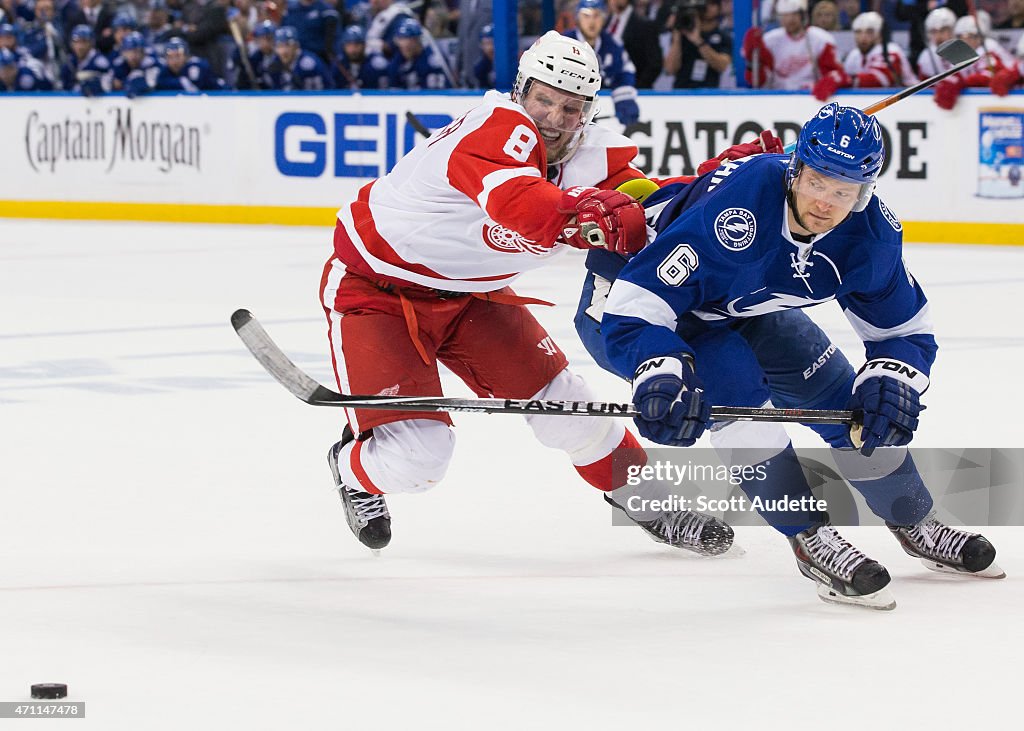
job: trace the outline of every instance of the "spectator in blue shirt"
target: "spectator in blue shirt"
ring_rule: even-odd
[[[299,43],[303,50],[315,53],[328,64],[332,63],[339,22],[339,12],[322,0],[290,0],[286,12],[281,21],[282,26],[291,26],[296,29]]]

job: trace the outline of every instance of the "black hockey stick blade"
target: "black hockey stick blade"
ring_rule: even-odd
[[[432,412],[464,412],[561,416],[636,417],[638,413],[632,404],[589,401],[544,401],[521,399],[478,399],[458,398],[342,395],[320,384],[303,372],[285,355],[248,310],[240,309],[231,316],[231,323],[239,337],[268,373],[296,397],[309,405],[369,409]],[[854,418],[852,412],[839,410],[818,410],[730,407],[712,407],[711,414],[713,421],[759,421],[830,424],[850,424]]]
[[[239,309],[232,314],[231,323],[238,336],[265,370],[290,392],[304,402],[330,401],[332,396],[340,398],[338,394],[326,388],[307,375],[288,358],[273,341],[256,318],[247,309]]]
[[[978,59],[978,53],[973,49],[962,39],[954,38],[943,43],[935,50],[938,55],[950,64],[957,65],[969,60],[973,61]]]
[[[409,125],[412,126],[415,131],[423,136],[423,137],[428,138],[432,135],[432,130],[426,127],[418,117],[410,110],[406,112],[406,119]]]

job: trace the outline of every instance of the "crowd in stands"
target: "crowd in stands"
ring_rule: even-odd
[[[64,91],[93,96],[119,90],[132,97],[156,91],[198,92],[220,90],[415,90],[494,87],[492,0],[23,0],[0,0],[0,91]],[[1024,0],[760,0],[760,23],[734,40],[732,0],[558,0],[557,29],[593,45],[602,64],[604,87],[610,92],[619,121],[627,125],[640,119],[637,89],[727,88],[736,85],[733,62],[736,45],[746,60],[745,81],[756,88],[806,90],[823,101],[846,87],[904,87],[949,67],[934,51],[940,43],[956,36],[980,52],[979,62],[936,86],[936,103],[951,109],[964,87],[984,87],[1004,95],[1024,81],[1024,32],[1011,48],[994,39],[992,29],[1024,29]],[[519,33],[526,39],[543,32],[540,0],[519,1]],[[844,54],[836,40],[845,32],[853,42]],[[905,47],[892,38],[895,32],[907,40]]]

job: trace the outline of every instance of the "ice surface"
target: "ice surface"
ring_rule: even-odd
[[[457,414],[457,454],[446,483],[428,495],[391,497],[395,539],[378,559],[353,541],[332,488],[324,454],[340,430],[341,412],[304,406],[263,373],[227,324],[232,310],[248,306],[295,362],[325,383],[333,384],[317,288],[331,230],[4,221],[0,234],[0,701],[26,701],[33,682],[68,682],[71,700],[86,701],[87,719],[58,725],[78,729],[398,729],[841,728],[1007,727],[1018,705],[1024,535],[1019,528],[988,528],[1009,579],[989,582],[933,574],[906,556],[881,528],[843,531],[891,571],[899,608],[891,614],[825,605],[797,572],[787,544],[768,528],[738,528],[745,557],[703,560],[654,544],[636,529],[614,527],[599,495],[580,481],[562,454],[539,447],[519,417]],[[936,446],[1020,446],[1024,339],[1017,315],[1024,251],[1012,248],[908,246],[906,257],[931,298],[941,347],[917,444]],[[522,279],[518,291],[558,302],[558,308],[533,308],[603,400],[628,399],[627,387],[589,363],[570,323],[582,274],[582,256],[572,251]],[[811,311],[855,362],[863,353],[836,305]],[[811,431],[793,428],[797,444],[815,444]],[[470,395],[463,385],[448,381],[450,395]]]

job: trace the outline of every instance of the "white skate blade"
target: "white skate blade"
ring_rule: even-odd
[[[857,606],[877,610],[887,611],[895,609],[896,605],[895,598],[887,586],[871,594],[859,596],[848,596],[839,593],[822,584],[817,584],[817,595],[825,602],[835,604]]]
[[[937,562],[922,558],[920,560],[923,565],[930,570],[940,573],[972,577],[996,579],[1002,579],[1006,578],[1005,572],[994,562],[984,570],[977,572],[960,571],[956,569]]]

